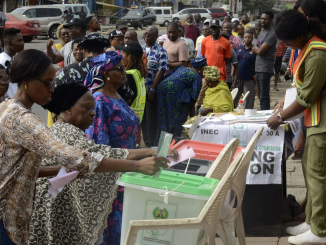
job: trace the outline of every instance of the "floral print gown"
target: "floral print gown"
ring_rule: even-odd
[[[86,130],[86,135],[89,139],[93,139],[98,144],[109,145],[114,148],[136,149],[137,133],[140,122],[139,118],[127,104],[123,99],[113,99],[100,92],[96,92],[92,95],[95,99],[95,108],[96,116],[93,124],[90,128]],[[108,218],[108,225],[104,232],[102,245],[120,245],[120,243],[123,202],[123,187],[119,186],[117,199],[113,201],[112,212]]]

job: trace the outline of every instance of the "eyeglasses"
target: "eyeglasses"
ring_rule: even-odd
[[[0,83],[9,84],[10,81],[9,81],[8,77],[5,78],[0,76]]]
[[[37,80],[44,83],[46,86],[48,90],[50,90],[54,87],[55,83],[55,81],[54,80],[50,81],[43,80],[37,77],[38,78],[34,78]]]
[[[110,71],[117,70],[118,70],[122,73],[120,74],[125,74],[125,68],[123,64],[122,66],[118,67],[115,68],[110,70]]]

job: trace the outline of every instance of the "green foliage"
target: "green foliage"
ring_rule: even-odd
[[[275,0],[243,0],[243,12],[244,12],[255,9],[265,10],[272,9],[275,4]]]

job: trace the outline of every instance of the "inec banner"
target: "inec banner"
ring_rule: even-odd
[[[227,144],[231,139],[236,138],[240,139],[239,146],[246,147],[258,128],[263,126],[264,130],[256,145],[247,174],[247,184],[282,184],[282,168],[281,166],[284,140],[284,128],[280,127],[276,130],[272,130],[265,124],[241,123],[230,125],[223,125],[213,122],[207,122],[197,128],[193,136],[192,140],[221,144]]]

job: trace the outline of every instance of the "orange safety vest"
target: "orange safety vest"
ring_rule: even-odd
[[[299,79],[299,70],[302,64],[309,53],[314,49],[325,50],[326,52],[326,42],[321,39],[315,35],[305,44],[305,45],[301,50],[297,58],[294,63],[294,50],[292,50],[292,51],[289,64],[290,65],[290,69],[293,76],[293,80],[295,83],[297,90],[300,91],[302,87],[304,80]],[[306,127],[310,127],[319,125],[321,115],[320,108],[321,101],[320,96],[317,101],[311,107],[307,108],[304,112],[304,123]]]

